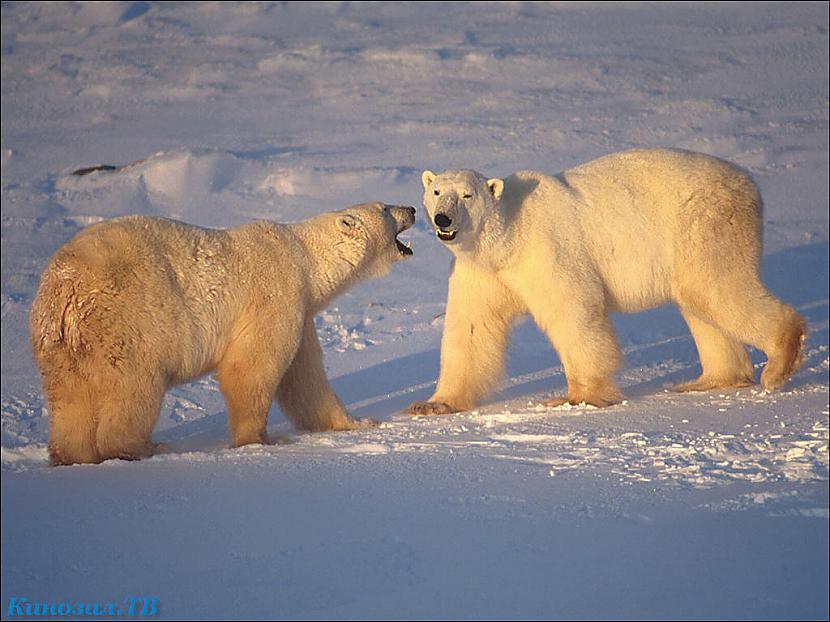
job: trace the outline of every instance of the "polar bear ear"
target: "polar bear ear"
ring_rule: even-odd
[[[436,176],[432,171],[426,170],[422,173],[422,182],[425,189],[427,189],[432,183],[435,180]]]
[[[349,214],[345,214],[337,217],[337,227],[342,232],[353,236],[359,229],[359,225],[360,223],[356,216]]]
[[[502,179],[495,178],[487,180],[487,185],[489,189],[495,200],[499,200],[502,194],[504,187],[504,183]]]

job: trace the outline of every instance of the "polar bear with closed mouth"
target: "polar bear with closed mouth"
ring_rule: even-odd
[[[471,170],[452,170],[439,174],[423,172],[424,206],[438,238],[454,254],[441,349],[440,376],[434,394],[425,402],[414,402],[407,410],[413,414],[440,414],[472,409],[490,392],[503,373],[504,355],[511,326],[518,315],[530,314],[558,352],[567,378],[567,396],[545,404],[582,403],[605,407],[622,399],[613,377],[621,362],[621,353],[608,316],[609,312],[635,312],[673,301],[678,306],[695,340],[702,366],[701,376],[676,388],[684,392],[753,385],[754,371],[744,343],[764,351],[768,359],[760,379],[765,390],[781,387],[801,363],[806,324],[792,308],[771,295],[760,279],[762,206],[758,188],[744,172],[727,162],[704,154],[666,148],[617,152],[553,176],[537,172],[519,172],[505,179],[489,179]]]
[[[170,220],[138,216],[120,218],[86,228],[54,254],[46,268],[31,311],[31,345],[40,370],[50,415],[49,452],[51,464],[94,463],[112,458],[135,459],[153,454],[151,436],[166,389],[215,370],[226,402],[232,447],[267,442],[266,425],[270,404],[275,398],[296,428],[313,431],[354,429],[371,423],[350,418],[326,378],[313,316],[358,280],[385,275],[395,263],[413,254],[396,236],[413,225],[415,208],[376,203],[356,206],[291,225],[260,221],[227,230],[210,230]]]

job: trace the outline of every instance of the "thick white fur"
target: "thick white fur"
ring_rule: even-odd
[[[701,377],[677,388],[685,391],[749,385],[754,382],[753,369],[743,343],[763,350],[769,359],[760,379],[766,389],[779,388],[799,365],[806,325],[794,310],[770,294],[760,280],[761,238],[761,201],[756,185],[739,168],[711,156],[679,150],[658,149],[619,152],[552,176],[536,172],[519,172],[504,180],[488,179],[473,171],[423,172],[424,202],[430,221],[454,238],[442,240],[454,254],[441,355],[441,374],[434,394],[428,401],[411,404],[410,413],[433,414],[469,409],[481,401],[500,378],[505,347],[514,318],[528,312],[551,341],[563,362],[568,385],[567,400],[552,400],[549,404],[587,402],[601,407],[621,399],[613,377],[622,359],[608,316],[609,312],[636,312],[674,300],[687,321],[698,348],[703,370]],[[434,219],[440,212],[453,222],[440,228]]]
[[[267,442],[266,421],[270,404],[275,397],[294,426],[308,430],[342,430],[364,425],[349,417],[328,382],[312,318],[336,296],[360,279],[383,275],[403,256],[395,244],[396,234],[414,223],[414,209],[369,203],[290,225],[259,221],[229,230],[209,230],[169,220],[136,216],[121,218],[88,227],[55,253],[44,272],[31,314],[31,340],[50,412],[49,452],[52,464],[98,462],[111,458],[135,459],[152,454],[151,436],[166,388],[216,370],[228,410],[228,422],[232,446]]]

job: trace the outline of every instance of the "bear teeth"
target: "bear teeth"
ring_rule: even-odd
[[[414,254],[408,241],[405,245],[396,238],[395,240],[396,246],[400,254],[406,256]]]
[[[443,241],[450,241],[454,239],[457,235],[457,231],[448,232],[444,232],[440,230],[436,230],[437,237]]]

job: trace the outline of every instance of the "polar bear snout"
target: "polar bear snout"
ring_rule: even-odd
[[[436,228],[436,234],[439,239],[444,242],[448,242],[454,240],[459,230],[459,218],[457,198],[454,193],[448,193],[443,196],[439,200],[435,208],[432,220]]]
[[[396,236],[410,228],[414,225],[416,211],[414,207],[408,206],[402,206],[384,205],[384,211],[391,215],[395,222],[396,226],[395,234]],[[404,257],[411,256],[413,252],[409,244],[403,244],[395,236],[395,244],[400,255]]]
[[[433,221],[437,227],[436,232],[437,237],[444,242],[448,242],[453,240],[456,238],[458,231],[458,226],[452,227],[453,221],[452,217],[444,213],[437,213],[434,217]]]
[[[452,223],[452,218],[447,215],[443,213],[439,213],[435,215],[434,220],[435,225],[443,229],[447,229]]]
[[[396,217],[399,227],[398,234],[408,229],[413,226],[415,221],[416,209],[410,206],[393,206],[393,210],[396,211],[400,214],[400,218]]]

